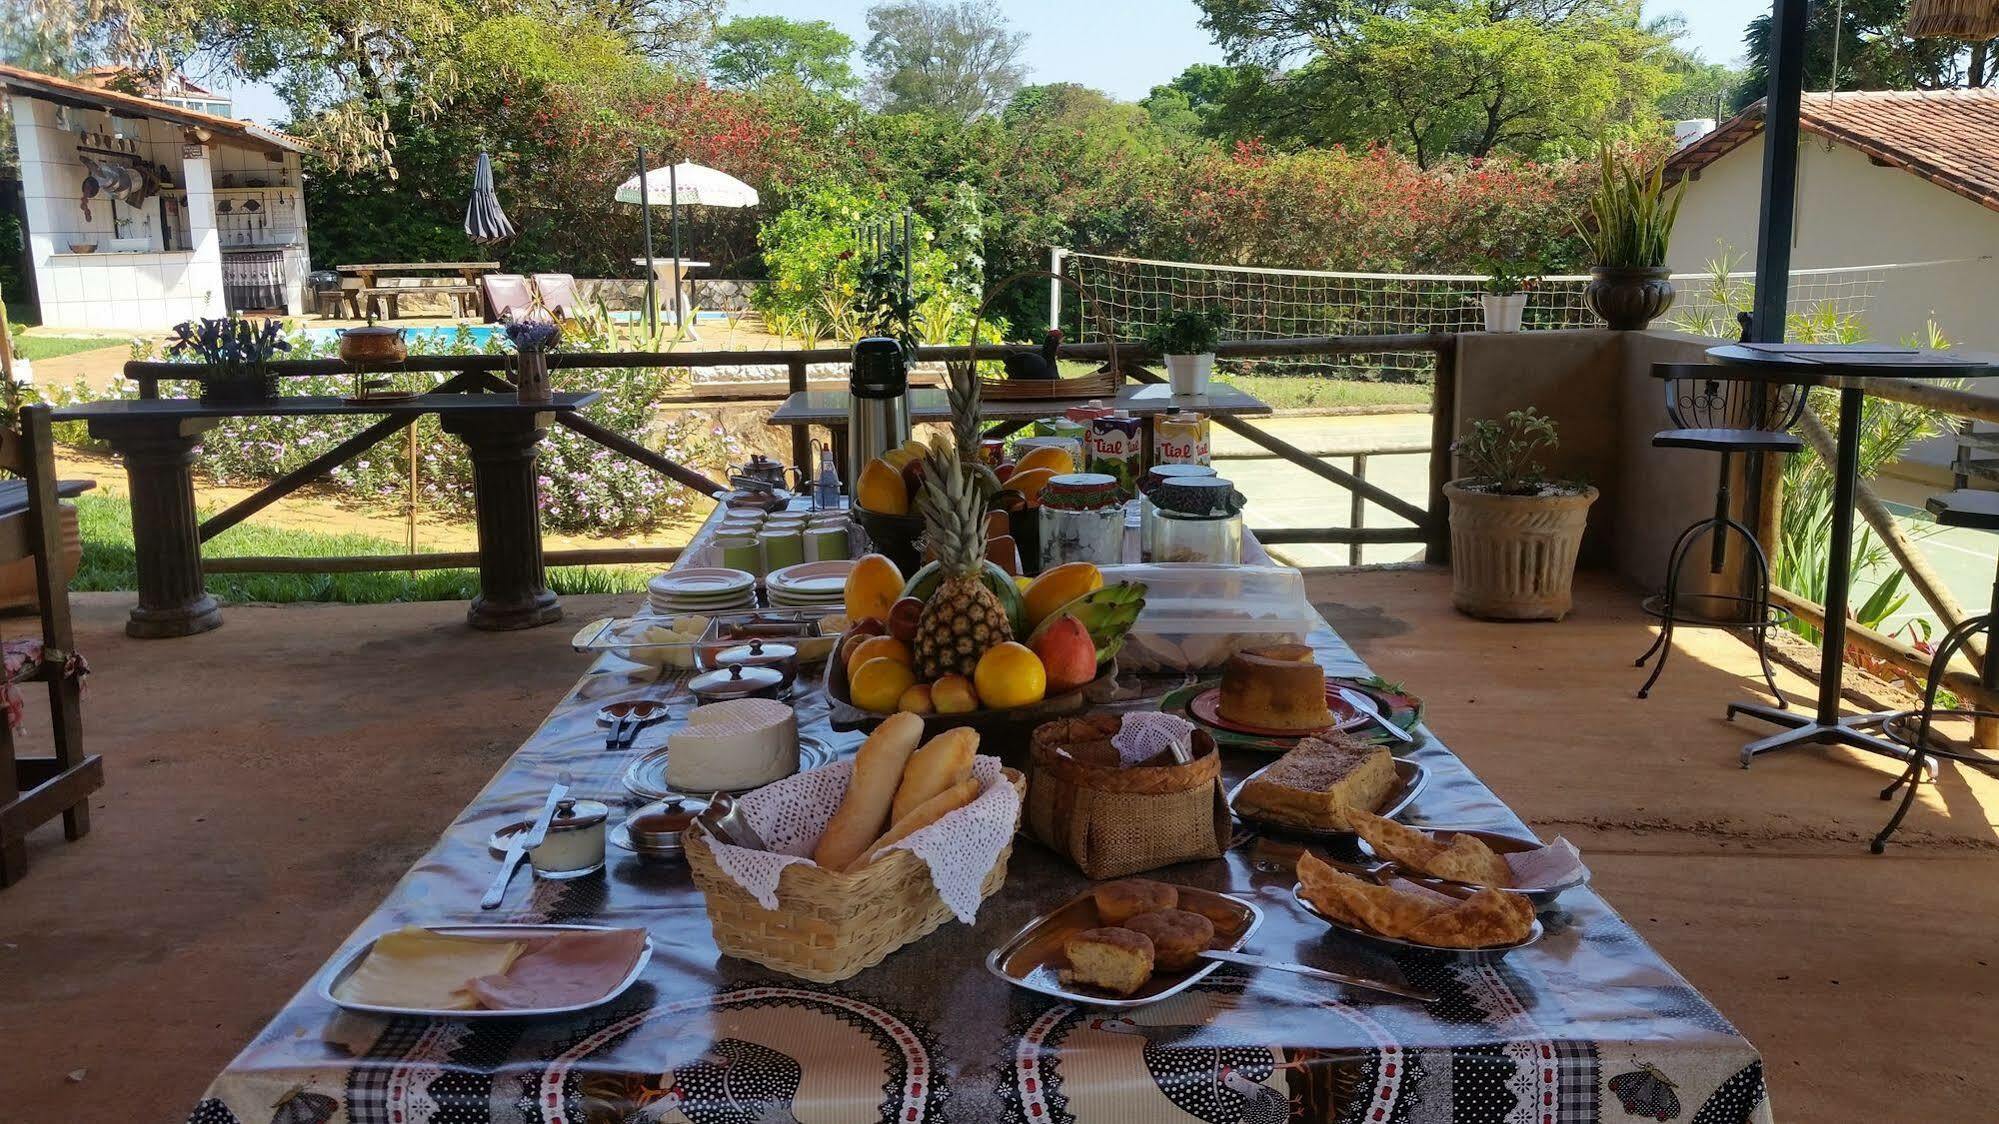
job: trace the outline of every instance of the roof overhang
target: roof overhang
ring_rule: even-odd
[[[304,143],[280,131],[252,123],[181,107],[110,89],[89,86],[0,63],[0,83],[8,92],[72,107],[108,111],[123,117],[152,119],[179,125],[201,142],[231,145],[265,152],[302,153],[309,150]]]

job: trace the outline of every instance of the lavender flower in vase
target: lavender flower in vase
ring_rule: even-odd
[[[546,309],[536,305],[517,316],[510,313],[504,320],[503,332],[516,353],[515,362],[511,366],[519,402],[550,402],[553,396],[547,361],[547,352],[559,344],[561,337],[560,327]]]

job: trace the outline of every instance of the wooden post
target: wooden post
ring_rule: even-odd
[[[1453,476],[1453,457],[1451,447],[1454,440],[1458,372],[1455,340],[1450,346],[1438,350],[1433,392],[1427,530],[1425,561],[1432,565],[1448,565],[1450,561],[1450,536],[1448,503],[1442,488]]]
[[[804,426],[793,426],[791,434],[791,441],[793,464],[804,469],[809,477],[817,468],[810,463],[811,443],[809,428]],[[808,375],[806,362],[801,358],[793,358],[787,362],[788,387],[789,393],[799,393],[808,390]],[[847,481],[850,490],[855,482]]]
[[[0,383],[4,383],[4,398],[7,415],[11,419],[17,418],[20,404],[14,376],[14,350],[4,290],[0,288]]]
[[[1358,491],[1350,495],[1350,526],[1357,530],[1364,528],[1365,510],[1365,499]],[[1365,482],[1368,460],[1367,454],[1356,453],[1353,458],[1353,471],[1355,478]],[[1363,564],[1363,545],[1357,540],[1349,546],[1349,565],[1355,568]]]

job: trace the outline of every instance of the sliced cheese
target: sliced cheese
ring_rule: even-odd
[[[443,1010],[471,1010],[479,1005],[467,988],[472,979],[506,973],[525,946],[522,942],[442,935],[415,925],[379,937],[359,966],[334,989],[334,996],[345,1001],[372,1005]]]
[[[670,786],[687,791],[706,792],[756,787],[794,774],[800,766],[796,714],[790,706],[769,699],[749,698],[713,703],[696,708],[687,715],[684,727],[668,736],[666,779]]]

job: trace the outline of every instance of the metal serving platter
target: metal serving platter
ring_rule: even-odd
[[[1534,920],[1527,936],[1519,942],[1468,949],[1428,945],[1385,935],[1338,920],[1322,912],[1302,894],[1302,884],[1293,884],[1292,894],[1299,907],[1341,933],[1376,943],[1432,953],[1442,953],[1475,958],[1495,958],[1536,943],[1545,935],[1545,929],[1537,916]]]
[[[556,1007],[497,1010],[453,1010],[377,1005],[344,1001],[333,993],[372,951],[380,934],[336,959],[321,976],[317,991],[320,999],[346,1010],[375,1014],[460,1019],[527,1018],[566,1015],[595,1008],[621,995],[640,977],[649,962],[654,947],[650,934],[626,976],[600,997],[584,1003]],[[502,940],[522,940],[574,931],[610,931],[612,926],[548,924],[496,925],[425,926],[429,931],[443,935]]]
[[[1123,998],[1064,983],[1058,973],[1065,964],[1064,943],[1074,933],[1101,926],[1092,893],[1086,893],[1035,919],[986,957],[987,970],[1015,986],[1075,1003],[1110,1008],[1137,1008],[1178,995],[1222,966],[1218,961],[1206,961],[1185,972],[1157,972],[1137,993]],[[1179,908],[1202,914],[1215,923],[1214,950],[1239,951],[1262,924],[1263,914],[1257,906],[1236,896],[1178,885]]]
[[[650,751],[633,761],[626,770],[621,781],[627,790],[648,801],[657,801],[679,796],[699,797],[713,795],[709,792],[672,788],[665,779],[669,749],[662,747]],[[797,772],[806,772],[828,765],[837,758],[838,753],[817,736],[802,733],[798,738],[800,759]],[[758,785],[727,791],[744,792],[762,786]]]
[[[1238,797],[1248,782],[1274,766],[1275,761],[1247,777],[1228,792],[1230,811],[1244,824],[1258,831],[1298,839],[1335,841],[1349,843],[1359,837],[1349,830],[1298,826],[1264,818],[1237,808]],[[1398,758],[1394,761],[1398,782],[1385,796],[1376,814],[1394,820],[1410,807],[1427,784],[1429,772],[1421,762],[1408,758]]]

